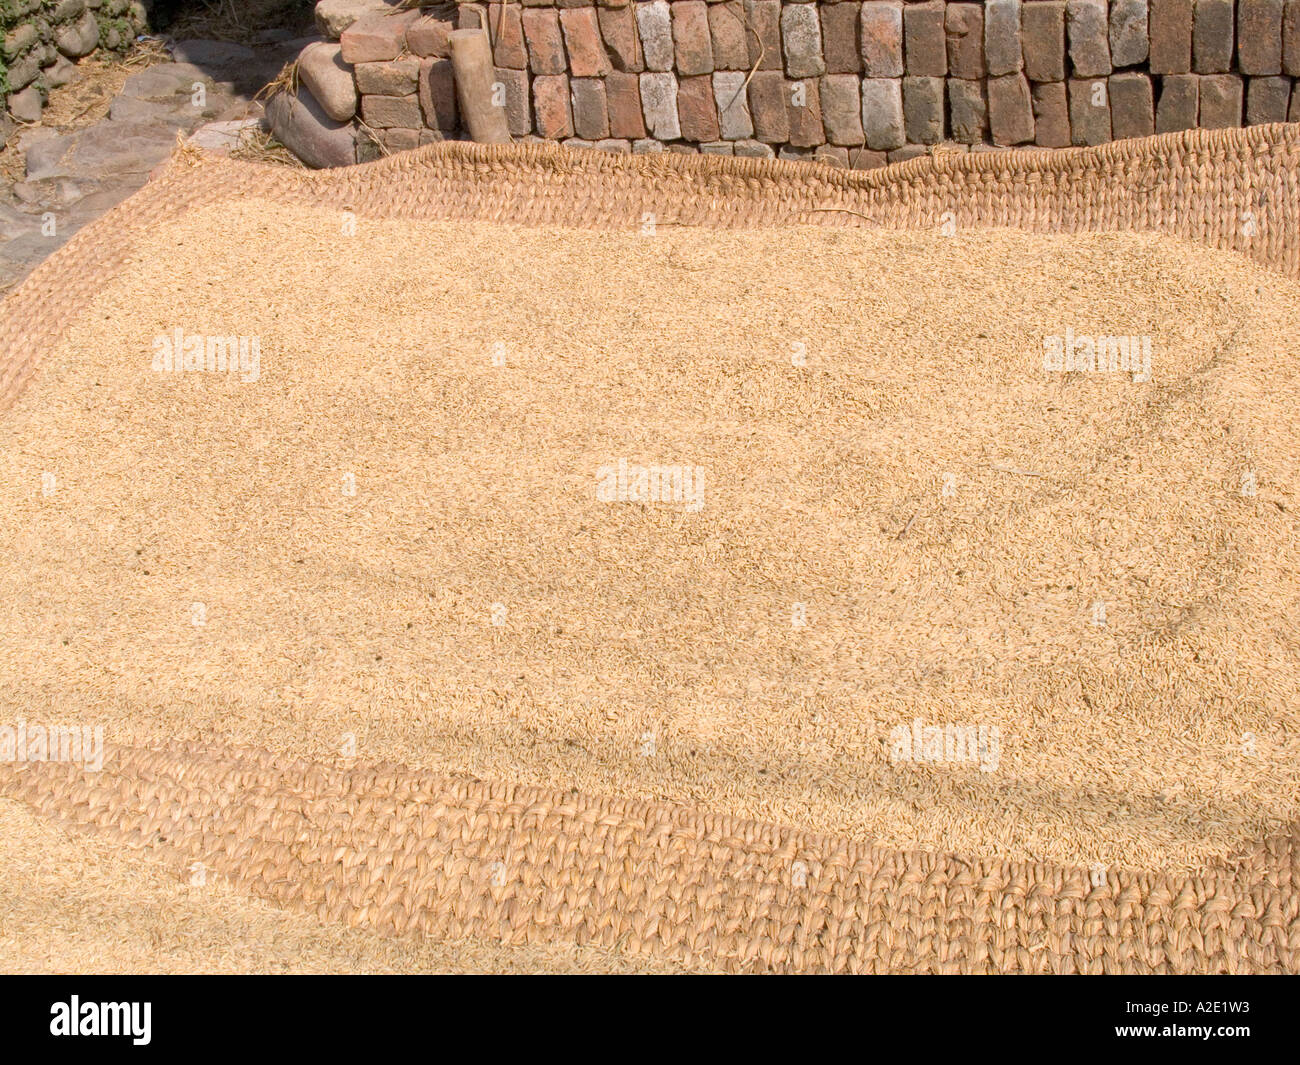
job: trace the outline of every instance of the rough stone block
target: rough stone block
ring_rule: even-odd
[[[902,77],[904,70],[902,4],[877,0],[871,0],[862,5],[859,26],[863,73],[873,79]]]
[[[1194,128],[1198,125],[1198,76],[1191,74],[1164,75],[1161,82],[1156,114],[1156,133],[1165,133]]]
[[[862,119],[867,146],[873,150],[890,151],[901,147],[906,141],[906,137],[901,86],[901,79],[869,78],[862,81]]]
[[[1194,8],[1193,33],[1193,69],[1198,73],[1217,73],[1230,71],[1234,52],[1234,0],[1196,0]]]
[[[365,94],[401,96],[413,93],[417,90],[420,61],[414,57],[382,63],[365,63],[355,65],[355,90]]]
[[[1291,80],[1286,77],[1258,77],[1248,79],[1246,97],[1246,125],[1254,125],[1287,121],[1288,106],[1291,89]]]
[[[715,103],[718,111],[720,134],[723,139],[730,141],[751,138],[755,132],[749,109],[745,83],[746,75],[739,71],[719,71],[712,76],[712,85]]]
[[[1012,145],[1030,142],[1034,139],[1034,122],[1031,96],[1028,81],[1021,72],[988,79],[988,99],[989,125],[993,143],[999,145]]]
[[[1110,56],[1107,8],[1106,0],[1067,0],[1067,27],[1071,64],[1074,76],[1080,78],[1104,76],[1110,74],[1113,68]]]
[[[939,0],[928,0],[922,3],[909,3],[903,10],[905,69],[908,75],[915,77],[944,77],[947,73],[947,50],[945,30],[945,4]]]
[[[340,36],[342,60],[349,64],[368,62],[379,62],[396,59],[406,49],[406,31],[419,17],[418,10],[394,12],[390,10],[365,15],[349,26]]]
[[[672,70],[674,63],[674,47],[672,34],[670,6],[666,0],[654,0],[648,3],[637,3],[635,13],[640,37],[645,69],[651,72],[666,72]]]
[[[677,108],[677,98],[678,90],[677,79],[673,74],[665,72],[647,72],[639,75],[642,104],[646,126],[650,136],[662,140],[675,140],[681,138],[681,130]]]
[[[1066,87],[1064,81],[1034,84],[1031,91],[1035,131],[1034,144],[1051,149],[1071,146],[1071,137]]]
[[[1020,0],[988,0],[985,6],[985,60],[989,76],[999,76],[1022,71],[1024,63],[1024,55],[1022,49],[1022,5]]]
[[[820,104],[819,81],[815,77],[787,82],[786,88],[787,112],[790,129],[790,145],[802,148],[813,148],[826,142]]]
[[[421,108],[415,94],[404,96],[364,95],[361,98],[361,113],[366,124],[377,129],[396,127],[414,128],[420,126],[422,122]]]
[[[1270,76],[1280,74],[1282,67],[1282,42],[1283,0],[1238,0],[1237,17],[1238,67],[1242,74],[1254,76]]]
[[[1066,75],[1065,22],[1065,0],[1042,0],[1025,5],[1022,17],[1022,27],[1025,75],[1032,81],[1039,82],[1063,81]]]
[[[411,24],[406,33],[406,44],[409,51],[417,57],[426,58],[433,57],[444,58],[450,55],[449,35],[456,28],[454,19],[431,16],[421,16]],[[518,6],[512,6],[508,9],[513,12],[515,23],[518,24],[519,10]],[[497,55],[497,65],[507,65],[501,62],[501,56]],[[522,51],[522,31],[519,45]]]
[[[1200,75],[1199,84],[1199,123],[1202,128],[1212,129],[1241,127],[1243,108],[1243,86],[1241,77],[1232,74]]]
[[[608,137],[610,133],[605,87],[602,78],[572,78],[570,84],[573,125],[576,137],[594,141]]]
[[[902,79],[904,118],[904,125],[908,141],[917,144],[934,144],[942,140],[944,132],[944,79],[936,77],[917,77],[907,76]]]
[[[988,133],[987,106],[983,82],[979,80],[968,80],[949,78],[947,84],[949,115],[952,139],[966,144],[983,142]]]
[[[1151,82],[1148,75],[1138,72],[1127,72],[1114,75],[1109,79],[1109,90],[1111,117],[1111,136],[1116,139],[1150,136],[1155,133],[1155,117]]]
[[[755,131],[754,135],[757,140],[773,144],[788,142],[790,129],[787,109],[786,80],[779,71],[755,71],[750,81],[748,92],[749,107]]]
[[[497,67],[495,71],[495,81],[504,91],[504,105],[509,131],[514,136],[523,136],[532,132],[533,126],[529,77],[526,70]]]
[[[1108,142],[1112,139],[1109,97],[1106,79],[1070,79],[1068,84],[1071,136],[1073,145],[1093,146]]]
[[[1154,74],[1185,74],[1191,72],[1193,23],[1193,0],[1149,0],[1149,73]]]
[[[792,3],[783,6],[781,16],[781,28],[787,76],[795,79],[818,77],[826,71],[822,50],[821,28],[816,5],[812,3]]]
[[[1148,7],[1147,0],[1110,0],[1109,39],[1111,60],[1115,67],[1133,66],[1144,63],[1148,57],[1149,38]]]
[[[822,78],[820,89],[820,100],[823,124],[827,141],[834,145],[853,146],[863,145],[864,141],[861,113],[860,79],[855,74],[829,74]]]

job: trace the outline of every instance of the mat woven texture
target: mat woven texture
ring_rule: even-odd
[[[254,749],[177,743],[155,749],[111,747],[100,774],[58,764],[0,765],[0,795],[22,800],[44,817],[147,849],[178,870],[200,861],[242,890],[287,908],[379,932],[524,943],[564,942],[732,971],[929,972],[1300,972],[1300,826],[1251,842],[1193,877],[1111,870],[1099,883],[1085,868],[897,850],[730,817],[714,811],[417,773],[394,764],[309,763]],[[657,225],[742,227],[802,225],[933,229],[949,211],[958,227],[1012,227],[1040,233],[1152,231],[1237,251],[1284,275],[1300,278],[1300,127],[1271,126],[1231,131],[1195,131],[1083,150],[942,156],[861,174],[771,161],[676,156],[620,157],[540,146],[439,145],[342,171],[306,173],[179,153],[160,178],[71,240],[5,299],[0,317],[0,410],[8,408],[39,372],[39,358],[129,258],[137,238],[200,206],[251,196],[307,205],[325,200],[365,217],[484,220],[543,226],[635,227],[651,212]]]

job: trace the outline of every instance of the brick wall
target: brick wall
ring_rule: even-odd
[[[50,88],[66,82],[72,62],[102,47],[123,51],[146,26],[146,4],[139,0],[0,0],[0,103],[9,116],[25,122],[38,121]]]
[[[618,151],[695,151],[765,157],[806,158],[865,168],[923,153],[942,143],[956,150],[1083,145],[1198,126],[1219,127],[1300,119],[1300,0],[988,0],[984,2],[868,0],[528,0],[506,3],[466,3],[404,12],[378,0],[321,0],[317,21],[339,42],[340,66],[353,72],[364,133],[392,151],[460,135],[446,40],[450,28],[484,26],[492,39],[500,100],[516,140],[545,139]]]

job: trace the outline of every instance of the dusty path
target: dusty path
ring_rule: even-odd
[[[10,289],[74,233],[144,185],[151,171],[174,150],[179,135],[191,136],[206,149],[220,151],[259,149],[263,143],[260,104],[253,98],[307,42],[284,31],[269,31],[262,42],[249,46],[221,41],[185,40],[170,42],[146,40],[126,59],[91,57],[81,62],[71,83],[53,90],[41,123],[12,129],[0,153],[0,293]]]

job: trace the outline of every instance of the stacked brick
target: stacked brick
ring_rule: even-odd
[[[38,122],[47,99],[48,90],[68,82],[74,61],[100,48],[125,49],[146,26],[146,5],[139,0],[0,0],[0,102],[5,113],[21,122]],[[0,112],[0,131],[6,126],[7,116]]]
[[[496,63],[496,89],[516,140],[541,139],[622,152],[684,151],[760,157],[811,158],[841,166],[870,167],[924,153],[941,144],[960,151],[1016,146],[1066,147],[1195,127],[1220,127],[1300,119],[1300,0],[603,0],[510,0],[407,10],[379,0],[323,0],[321,5],[360,4],[366,12],[340,32],[342,61],[353,68],[361,121],[390,151],[460,135],[446,36],[454,27],[485,27]]]

